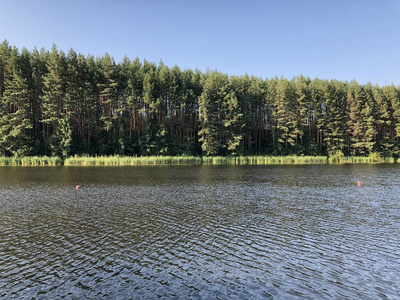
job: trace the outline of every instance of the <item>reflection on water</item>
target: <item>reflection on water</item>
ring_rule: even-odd
[[[191,166],[80,168],[67,167],[45,168],[0,167],[0,298],[8,299],[107,298],[142,298],[257,299],[261,298],[286,299],[355,299],[400,298],[400,190],[397,174],[400,170],[398,165],[356,165],[334,166],[322,165],[318,166]],[[358,180],[364,182],[360,188],[355,184]],[[74,189],[76,184],[83,186],[78,190]]]

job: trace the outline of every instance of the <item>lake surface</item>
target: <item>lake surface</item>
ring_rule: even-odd
[[[156,298],[183,299],[400,299],[400,165],[309,165],[305,166],[165,166],[133,167],[0,167],[0,299],[152,299]]]

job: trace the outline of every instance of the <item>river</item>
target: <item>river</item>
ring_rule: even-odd
[[[234,166],[158,166],[134,167],[0,167],[0,299],[152,299],[156,298],[173,299],[400,299],[400,164],[383,165]]]

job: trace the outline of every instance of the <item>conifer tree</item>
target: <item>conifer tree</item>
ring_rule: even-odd
[[[201,78],[201,74],[199,70],[194,71],[190,70],[185,70],[182,75],[181,100],[182,101],[179,108],[179,125],[180,123],[179,133],[184,153],[196,154],[200,154],[201,152],[198,133],[199,129],[199,117],[198,100],[202,92]]]
[[[352,155],[367,155],[373,152],[376,141],[375,138],[376,134],[374,112],[374,103],[370,93],[367,93],[365,88],[354,82],[353,81],[348,94],[349,110],[349,119],[348,124],[351,136],[351,143]]]
[[[143,101],[144,105],[142,110],[144,115],[146,119],[145,124],[145,130],[144,135],[140,141],[140,145],[142,154],[149,155],[157,155],[160,149],[161,145],[159,138],[162,137],[162,144],[166,143],[165,142],[165,131],[160,128],[158,119],[159,115],[158,113],[160,108],[161,100],[158,96],[157,89],[157,70],[152,65],[144,76],[143,85]]]
[[[230,154],[236,155],[238,153],[240,144],[244,134],[243,131],[245,125],[243,121],[243,115],[241,111],[238,100],[233,90],[231,90],[226,96],[223,101],[224,117],[224,128],[226,132],[225,141],[225,146]]]
[[[208,155],[214,155],[222,150],[226,150],[231,153],[235,154],[240,144],[243,134],[243,115],[237,98],[234,91],[230,86],[228,76],[215,71],[208,74],[205,79],[204,88],[199,101],[200,107],[201,129],[199,132],[200,140],[202,143],[202,150]]]
[[[312,141],[309,147],[309,152],[314,155],[323,153],[325,149],[324,148],[325,143],[324,139],[326,124],[326,106],[324,96],[327,82],[319,79],[314,79],[310,84],[311,99],[310,102],[310,123],[311,135]]]
[[[382,149],[381,151],[383,155],[388,156],[394,156],[398,157],[400,154],[400,97],[399,90],[395,86],[391,85],[379,89],[382,93],[386,99],[386,105],[389,115],[383,115],[390,118],[386,122],[388,132],[389,133],[380,138],[380,141]],[[386,111],[383,108],[382,111]]]
[[[295,91],[293,86],[288,80],[281,78],[278,82],[276,86],[276,97],[274,102],[275,110],[274,108],[276,123],[277,145],[279,150],[285,153],[290,152],[289,147],[293,147],[297,144],[297,139],[301,136],[301,132],[298,126],[298,120],[296,112],[297,111],[295,95]]]
[[[346,94],[338,82],[332,81],[328,83],[327,82],[324,94],[326,109],[326,123],[324,132],[325,134],[325,139],[324,139],[327,149],[328,155],[343,155],[345,150],[346,126],[345,128],[346,116],[346,111],[342,108],[346,107]]]
[[[123,82],[123,85],[121,93],[126,103],[126,116],[125,120],[129,123],[128,126],[125,146],[127,153],[136,154],[139,152],[138,148],[143,130],[142,126],[143,122],[142,113],[140,113],[143,103],[143,74],[142,65],[139,59],[137,58],[132,62],[126,58],[120,68],[120,76]]]
[[[303,147],[303,137],[305,136],[309,139],[311,129],[309,120],[311,119],[311,104],[310,106],[311,99],[309,87],[310,79],[306,78],[302,75],[301,75],[294,80],[293,85],[295,85],[295,92],[297,111],[297,127],[298,125],[300,143]]]
[[[12,49],[9,45],[8,41],[4,40],[0,45],[0,101],[3,96],[4,91],[5,87],[5,80],[7,76],[9,67],[7,66],[10,59]]]
[[[111,132],[114,124],[113,121],[117,115],[115,110],[118,105],[118,84],[117,79],[116,66],[114,61],[107,52],[104,57],[100,59],[96,62],[98,65],[98,74],[101,82],[97,84],[99,91],[101,111],[100,120],[101,120],[103,129],[108,132]]]
[[[203,151],[206,155],[216,155],[222,146],[222,142],[221,138],[222,132],[222,106],[223,100],[228,94],[228,77],[215,71],[205,75],[204,79],[203,91],[199,100],[200,119],[201,121],[200,130],[198,134],[200,137],[201,146]]]
[[[29,130],[33,127],[32,124],[30,109],[31,105],[30,101],[31,97],[30,91],[28,87],[27,80],[23,75],[21,69],[21,63],[19,59],[18,49],[14,48],[7,64],[7,70],[4,82],[4,89],[1,106],[0,107],[0,147],[2,155],[22,156],[27,155],[32,151],[31,143],[32,141]]]
[[[65,82],[64,76],[65,72],[64,65],[62,61],[65,57],[63,53],[59,53],[55,45],[52,50],[46,64],[47,65],[48,73],[43,76],[43,93],[40,98],[41,104],[42,118],[41,122],[44,124],[44,128],[43,132],[46,149],[49,149],[52,155],[57,155],[58,151],[59,141],[57,132],[59,129],[59,122],[62,117],[64,112]]]
[[[43,94],[44,89],[43,80],[46,73],[47,75],[47,68],[46,63],[48,60],[49,53],[42,49],[39,52],[36,48],[31,52],[30,59],[31,71],[32,97],[32,112],[33,122],[34,148],[35,154],[40,155],[45,155],[45,147],[44,142],[43,129],[44,123],[41,122],[43,116],[42,113],[42,104],[41,97]]]

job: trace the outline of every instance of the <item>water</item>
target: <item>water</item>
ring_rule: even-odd
[[[141,299],[167,298],[181,299],[400,299],[400,166],[396,165],[316,165],[309,166],[185,166],[83,168],[65,167],[0,167],[0,299]],[[77,184],[82,185],[79,190],[74,189]],[[359,179],[363,185],[357,186]]]

